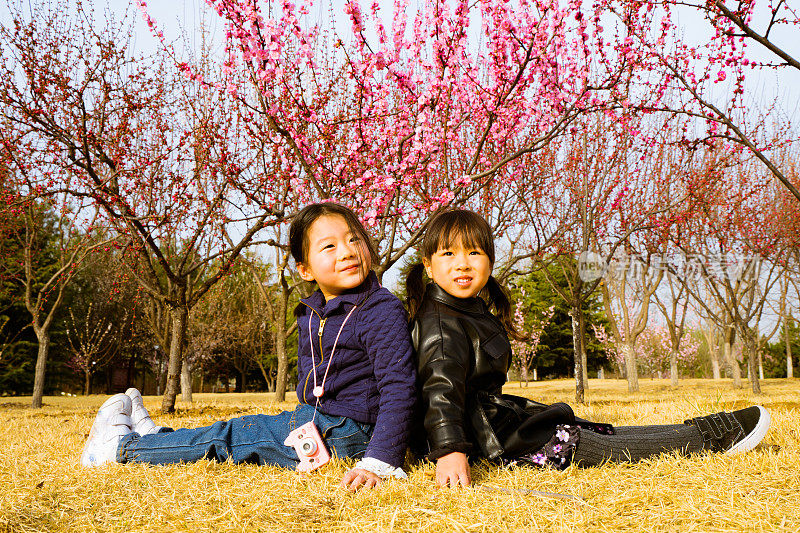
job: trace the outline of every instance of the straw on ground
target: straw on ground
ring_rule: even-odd
[[[431,464],[409,465],[410,482],[387,481],[379,490],[349,494],[336,487],[348,464],[338,460],[306,478],[279,468],[200,462],[182,466],[111,465],[89,470],[79,467],[79,455],[95,414],[105,396],[81,398],[46,397],[44,410],[28,410],[28,398],[0,398],[0,532],[55,531],[210,531],[422,531],[426,533],[471,531],[800,531],[800,427],[797,422],[800,411],[799,380],[766,380],[763,395],[756,397],[746,390],[734,391],[728,381],[687,380],[674,390],[664,381],[643,381],[641,393],[629,394],[623,381],[591,380],[588,406],[576,408],[577,415],[618,425],[672,423],[701,414],[761,403],[772,412],[773,425],[762,446],[744,456],[704,455],[687,458],[665,455],[634,465],[614,465],[585,469],[572,467],[564,471],[479,466],[474,472],[475,483],[498,490],[467,489],[451,491],[434,488]],[[274,404],[268,394],[195,394],[194,405],[181,405],[174,416],[153,415],[158,424],[176,427],[196,427],[243,414],[270,413],[292,408],[292,403]],[[531,384],[529,388],[507,387],[506,391],[546,402],[569,401],[573,393],[571,380]],[[546,491],[576,496],[584,501],[539,497],[526,491]],[[157,409],[158,399],[150,396],[144,400],[148,408]]]

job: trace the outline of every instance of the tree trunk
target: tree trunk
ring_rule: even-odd
[[[712,373],[712,378],[715,380],[721,380],[719,360],[719,355],[716,349],[709,347],[709,355],[711,363]]]
[[[578,331],[580,342],[580,349],[582,372],[582,379],[584,390],[588,389],[588,364],[586,348],[586,344],[585,317],[581,309],[578,315]]]
[[[158,395],[161,395],[165,393],[166,389],[168,375],[168,371],[169,361],[167,357],[166,362],[163,357],[159,363],[160,375],[158,381]],[[164,353],[170,353],[165,351]]]
[[[677,360],[678,352],[673,349],[670,354],[670,374],[671,384],[674,388],[678,386],[678,373]]]
[[[748,356],[748,372],[751,383],[753,393],[760,394],[761,392],[760,379],[759,381],[758,374],[757,363],[755,354],[750,353]]]
[[[274,387],[271,384],[271,379],[268,371],[261,361],[261,357],[256,359],[256,363],[268,388],[268,392],[273,392]]]
[[[793,362],[792,349],[790,340],[789,329],[789,320],[785,318],[784,325],[784,336],[786,359],[786,364],[787,378],[789,379],[793,378]]]
[[[574,354],[576,364],[576,368],[579,367],[580,371],[579,375],[582,389],[581,397],[583,397],[583,393],[588,387],[588,382],[587,363],[585,322],[581,304],[574,305],[570,313],[572,320],[573,332]],[[578,374],[575,378],[578,379]]]
[[[89,371],[85,371],[84,390],[84,396],[88,396],[90,394],[90,390],[91,374]]]
[[[45,381],[46,366],[49,353],[50,340],[49,331],[44,328],[37,328],[35,331],[38,342],[38,351],[35,369],[35,374],[33,391],[31,405],[32,408],[42,408],[42,399],[44,391]]]
[[[725,333],[724,346],[724,355],[726,363],[730,365],[731,374],[733,381],[733,387],[737,389],[742,387],[741,370],[733,352],[733,346],[735,339],[735,331],[731,328],[726,328],[729,330]]]
[[[288,377],[288,359],[286,351],[287,335],[286,319],[289,293],[285,278],[281,278],[282,284],[281,296],[278,302],[275,320],[275,346],[277,361],[277,367],[275,383],[275,401],[284,403],[287,389]]]
[[[521,369],[521,373],[522,381],[523,381],[525,385],[523,386],[527,387],[528,385],[528,381],[529,381],[527,365],[523,364]]]
[[[624,361],[620,361],[619,357],[614,357],[615,363],[617,367],[619,374],[620,375],[622,379],[627,379],[627,374],[625,370]]]
[[[182,361],[182,352],[188,321],[188,311],[187,306],[183,305],[169,310],[172,317],[172,323],[173,327],[170,342],[170,348],[165,391],[163,396],[161,409],[163,413],[170,413],[174,412],[176,398],[179,386],[179,379],[181,371]]]
[[[756,346],[752,339],[748,333],[743,333],[741,334],[746,354],[748,372],[748,378],[751,384],[753,393],[760,394],[761,390],[757,364],[757,351]]]
[[[192,369],[190,364],[186,358],[184,357],[182,362],[180,382],[181,386],[181,397],[182,401],[192,403],[192,379],[191,375]]]
[[[576,403],[581,404],[585,404],[585,399],[583,375],[583,360],[581,353],[583,340],[580,335],[580,318],[581,310],[579,306],[573,306],[570,312],[572,320],[573,336],[574,358],[574,375],[576,383]]]
[[[237,369],[239,374],[236,379],[236,383],[235,392],[240,393],[246,392],[246,375],[247,369]]]
[[[161,342],[160,350],[154,347],[154,354],[157,362],[156,385],[156,395],[161,396],[166,390],[167,373],[163,354],[169,354],[171,350],[171,314],[167,314],[161,322],[162,331],[158,331],[159,325],[154,323],[153,330],[158,342]]]
[[[628,392],[639,392],[638,373],[636,365],[635,348],[632,344],[625,342],[622,347],[624,355],[628,387]]]
[[[288,378],[288,359],[286,351],[287,337],[287,329],[284,322],[277,324],[275,339],[275,345],[277,364],[275,383],[275,401],[280,402],[284,402],[286,397]]]

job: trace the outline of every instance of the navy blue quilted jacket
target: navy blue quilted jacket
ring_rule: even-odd
[[[370,273],[367,279],[358,287],[327,302],[319,290],[302,300],[297,315],[299,333],[297,394],[300,402],[315,406],[314,385],[309,337],[313,338],[317,385],[321,384],[338,333],[348,313],[357,306],[342,330],[338,340],[319,406],[320,411],[329,415],[344,416],[360,422],[374,424],[374,432],[365,454],[394,466],[401,466],[404,459],[416,395],[415,388],[416,373],[405,311],[400,301],[386,288],[381,287],[374,273]]]

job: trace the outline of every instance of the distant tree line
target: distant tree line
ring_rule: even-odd
[[[354,208],[376,238],[378,279],[412,255],[430,221],[442,209],[468,207],[487,217],[497,237],[499,253],[494,275],[512,290],[518,324],[528,337],[516,346],[515,372],[525,379],[572,375],[580,403],[596,371],[625,377],[630,391],[637,391],[639,375],[668,378],[706,374],[760,392],[760,378],[795,371],[800,253],[797,126],[778,101],[753,105],[751,77],[769,69],[797,72],[800,63],[773,38],[798,25],[798,15],[785,4],[664,1],[655,5],[608,0],[590,4],[532,0],[529,9],[515,9],[505,0],[456,3],[420,0],[413,17],[398,13],[391,27],[384,25],[380,2],[363,12],[358,1],[346,3],[343,26],[302,5],[220,0],[208,3],[208,14],[224,27],[224,43],[214,43],[208,27],[198,27],[198,38],[168,38],[145,9],[99,15],[85,2],[33,3],[13,0],[0,23],[0,393],[30,393],[34,409],[48,392],[118,390],[132,384],[162,395],[161,411],[172,412],[178,394],[190,401],[193,390],[271,388],[280,402],[293,385],[293,307],[310,289],[293,275],[286,228],[299,209],[310,202],[336,200]],[[678,21],[688,9],[708,22],[709,35],[687,41]],[[137,50],[135,36],[144,23],[157,43],[151,54]],[[757,57],[746,44],[765,46],[772,61]]]

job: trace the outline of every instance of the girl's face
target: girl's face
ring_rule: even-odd
[[[490,259],[484,251],[479,248],[464,247],[460,239],[454,239],[453,245],[448,248],[439,248],[430,259],[423,259],[427,274],[435,283],[452,296],[460,298],[469,298],[477,296],[485,286],[491,274],[492,266]]]
[[[297,264],[298,273],[305,281],[316,281],[327,302],[345,291],[356,287],[364,281],[371,267],[369,250],[359,235],[352,233],[343,217],[336,215],[324,215],[314,221],[308,231],[308,253],[305,262]]]

